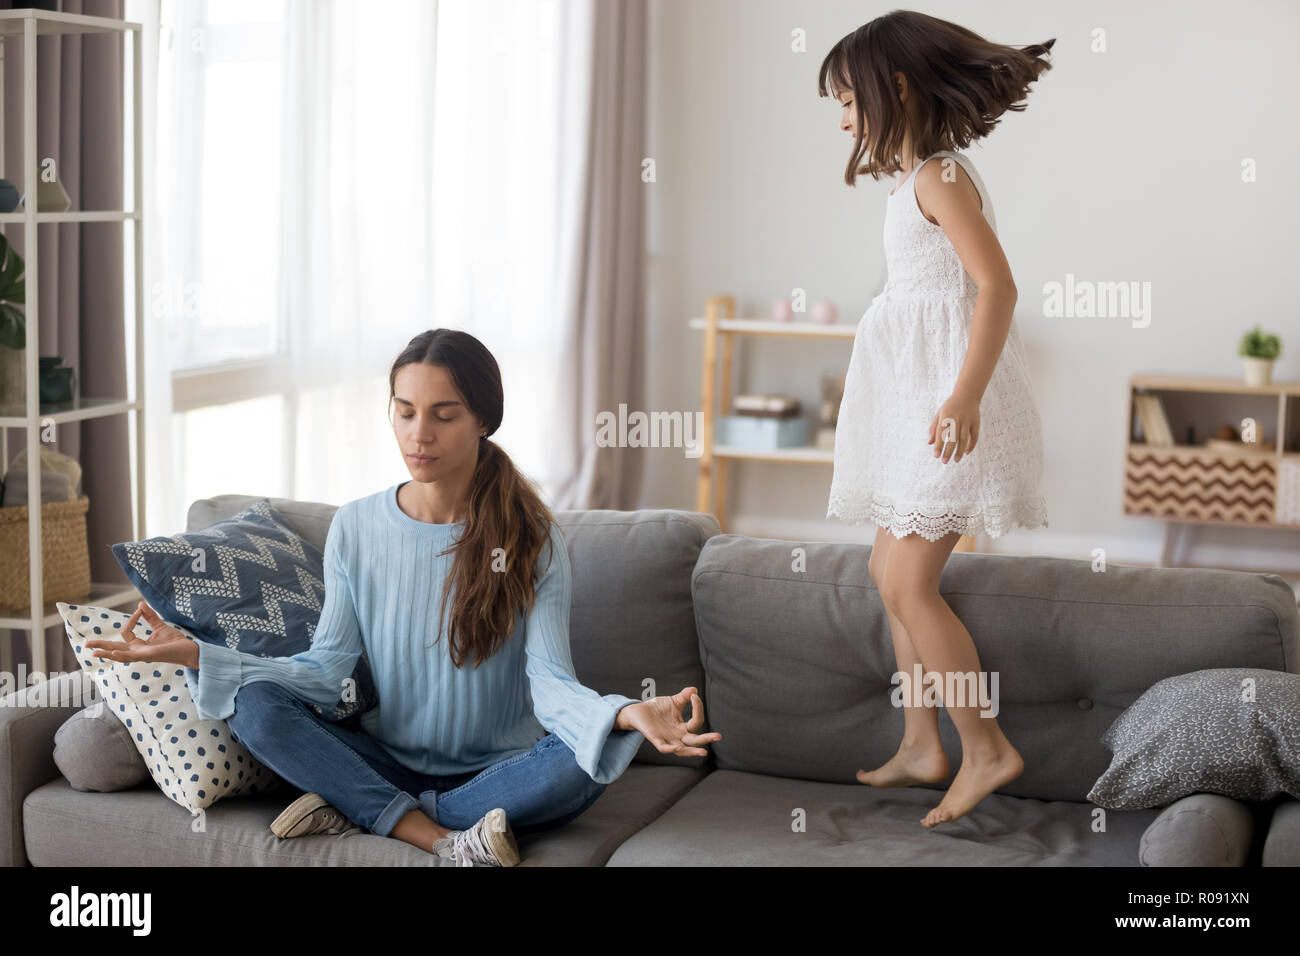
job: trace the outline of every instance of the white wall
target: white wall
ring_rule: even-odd
[[[1031,89],[1025,113],[1007,112],[991,136],[967,149],[991,194],[1002,244],[1021,294],[1015,317],[1026,347],[1044,428],[1049,527],[980,541],[984,550],[1086,557],[1099,546],[1115,561],[1155,562],[1165,524],[1121,513],[1127,379],[1138,371],[1240,377],[1237,340],[1257,320],[1284,340],[1274,379],[1300,380],[1300,318],[1294,292],[1300,144],[1296,104],[1300,67],[1291,52],[1300,26],[1300,5],[1290,2],[996,2],[939,2],[917,8],[1000,42],[1023,45],[1056,37],[1052,66]],[[842,320],[857,321],[886,279],[881,236],[886,195],[894,180],[844,185],[842,175],[852,140],[838,128],[839,107],[815,94],[818,66],[832,43],[893,5],[833,0],[651,0],[651,113],[647,152],[656,159],[657,179],[649,191],[649,408],[659,410],[698,410],[702,335],[686,326],[711,294],[735,294],[740,314],[755,315],[796,286],[838,303]],[[871,541],[875,528],[825,520],[830,466],[732,464],[729,531],[795,538]],[[788,391],[816,411],[819,375],[845,371],[851,343],[741,341],[738,390]],[[1145,329],[1125,318],[1043,318],[1043,286],[1069,274],[1083,280],[1151,282],[1151,322]],[[1183,561],[1266,568],[1300,566],[1300,531],[1200,527]],[[651,451],[644,506],[694,509],[697,466],[673,449]],[[1258,163],[1258,182],[1243,184],[1240,171],[1246,157]],[[791,52],[791,30],[807,31],[807,53]],[[1107,53],[1091,52],[1095,29],[1105,30]]]

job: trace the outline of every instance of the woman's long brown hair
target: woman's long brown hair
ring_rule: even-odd
[[[957,151],[990,133],[1006,110],[1023,111],[1029,84],[1052,65],[1042,57],[1049,54],[1055,40],[1019,48],[990,42],[962,26],[914,11],[896,10],[870,21],[836,43],[824,59],[818,77],[818,94],[823,97],[851,89],[858,121],[855,146],[845,171],[845,183],[855,186],[857,175],[889,176],[901,170],[900,154],[909,121],[895,85],[893,74],[901,71],[908,80],[909,97],[917,102],[911,143],[918,157],[925,158],[940,150]]]
[[[531,609],[535,599],[534,570],[542,550],[548,543],[553,516],[530,480],[519,471],[505,451],[487,437],[480,439],[479,459],[470,485],[468,517],[456,544],[441,553],[454,552],[452,567],[444,582],[441,606],[442,619],[448,622],[450,656],[456,668],[472,655],[475,667],[495,654],[510,638],[519,615]],[[483,420],[489,437],[499,428],[504,408],[501,374],[495,358],[476,337],[458,330],[432,329],[415,336],[395,359],[390,372],[390,415],[397,372],[408,363],[422,362],[446,369],[472,414]],[[448,616],[448,595],[454,588],[454,596]]]

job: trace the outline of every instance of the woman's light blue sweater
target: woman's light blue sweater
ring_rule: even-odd
[[[438,554],[451,545],[466,523],[432,524],[410,517],[396,504],[399,486],[343,504],[334,514],[324,549],[325,600],[310,649],[290,657],[267,658],[199,641],[199,669],[185,668],[188,684],[202,719],[226,718],[235,712],[235,694],[242,685],[265,679],[284,686],[300,698],[329,709],[338,703],[364,646],[380,702],[360,717],[361,726],[405,767],[436,776],[477,771],[529,749],[550,730],[575,753],[577,762],[597,783],[612,783],[627,768],[643,738],[636,730],[613,730],[617,710],[638,700],[613,694],[603,696],[577,682],[572,664],[569,637],[571,567],[564,539],[555,524],[537,562],[536,602],[530,612],[519,615],[512,635],[498,652],[475,669],[472,658],[460,669],[452,664],[440,618],[442,586],[454,556]]]

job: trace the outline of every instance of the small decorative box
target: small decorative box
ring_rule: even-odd
[[[785,418],[734,415],[719,417],[717,443],[753,451],[773,451],[783,448],[808,445],[808,422],[803,417]]]

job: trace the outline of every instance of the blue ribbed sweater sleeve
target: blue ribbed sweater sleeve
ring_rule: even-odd
[[[364,646],[361,631],[353,603],[342,550],[345,546],[345,517],[341,508],[331,522],[323,554],[325,593],[320,616],[310,648],[290,657],[261,657],[221,645],[199,641],[199,669],[185,668],[187,683],[201,719],[223,719],[233,714],[236,694],[241,685],[267,679],[283,686],[300,698],[326,708],[334,707],[343,695],[344,681],[351,676]]]
[[[571,657],[569,627],[572,575],[566,545],[558,527],[552,524],[550,549],[543,547],[538,563],[539,568],[547,564],[548,552],[552,556],[536,587],[536,599],[526,622],[526,667],[536,719],[547,731],[554,733],[575,753],[577,763],[596,783],[612,783],[627,769],[643,738],[637,730],[614,730],[617,712],[625,705],[639,703],[636,699],[614,694],[601,696],[577,681]]]

